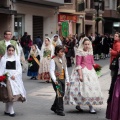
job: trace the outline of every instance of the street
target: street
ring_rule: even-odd
[[[27,93],[27,102],[23,103],[18,103],[18,102],[14,104],[14,107],[16,115],[15,117],[4,116],[4,110],[5,108],[4,103],[0,103],[0,119],[3,120],[43,120],[106,120],[105,117],[106,107],[106,103],[108,95],[108,91],[110,84],[111,79],[110,78],[109,62],[109,58],[106,58],[108,59],[97,61],[95,62],[99,64],[102,66],[102,75],[99,79],[102,90],[104,97],[104,104],[100,106],[94,106],[97,112],[97,114],[91,114],[90,115],[88,106],[80,106],[85,110],[83,111],[85,112],[81,113],[75,109],[75,106],[69,106],[65,105],[65,116],[59,116],[53,113],[50,109],[54,99],[55,95],[54,91],[52,87],[51,83],[46,83],[43,81],[34,80],[30,80],[29,77],[26,76],[26,73],[23,73],[23,79],[24,83]],[[69,76],[73,68],[68,68],[69,74]]]

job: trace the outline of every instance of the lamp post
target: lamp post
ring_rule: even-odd
[[[99,16],[99,12],[102,2],[102,0],[94,0],[94,3],[97,14],[96,15],[97,19]],[[98,36],[98,24],[99,22],[96,18],[96,30]]]

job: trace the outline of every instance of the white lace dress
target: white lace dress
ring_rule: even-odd
[[[99,83],[98,78],[95,71],[93,67],[92,67],[94,63],[93,56],[88,53],[81,53],[80,55],[76,57],[76,66],[73,70],[71,76],[70,85],[71,86],[67,88],[65,96],[65,104],[78,105],[90,105],[88,104],[95,105],[99,105],[103,104],[103,96],[101,90],[100,84]],[[76,70],[80,69],[82,70],[83,78],[83,82],[80,82],[78,71]]]

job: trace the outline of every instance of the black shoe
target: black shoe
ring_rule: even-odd
[[[14,112],[13,114],[9,114],[9,116],[14,117],[15,117],[16,114]]]
[[[45,81],[46,83],[50,83],[50,81]]]
[[[55,109],[53,108],[51,108],[51,112],[52,111],[55,113],[57,113]]]
[[[58,112],[57,115],[61,116],[65,116],[65,113],[61,112]]]
[[[79,107],[81,106],[76,106],[76,108],[79,112],[83,112],[83,110]]]
[[[29,78],[32,80],[34,77]]]
[[[10,113],[4,112],[4,115],[10,115]]]
[[[35,78],[34,76],[34,80],[37,80],[36,76]]]

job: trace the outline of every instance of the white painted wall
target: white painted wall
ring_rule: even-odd
[[[33,18],[31,17],[36,16],[43,16],[44,20],[43,23],[44,21],[44,25],[43,34],[44,32],[43,38],[45,38],[45,34],[47,34],[51,37],[52,35],[56,33],[57,27],[57,15],[58,14],[54,15],[55,10],[51,8],[47,8],[39,6],[26,5],[26,4],[15,3],[13,6],[13,9],[18,11],[16,12],[19,14],[24,14],[25,16],[25,31],[32,36],[33,36],[33,31],[32,27],[33,28],[32,24],[33,20],[32,20]],[[53,34],[50,33],[52,32]]]
[[[51,37],[55,34],[56,34],[56,31],[58,31],[58,18],[57,14],[55,15],[50,16],[52,17],[44,17],[44,34],[44,38],[47,37],[46,35],[45,37],[45,34],[48,34],[48,37],[52,38]]]

